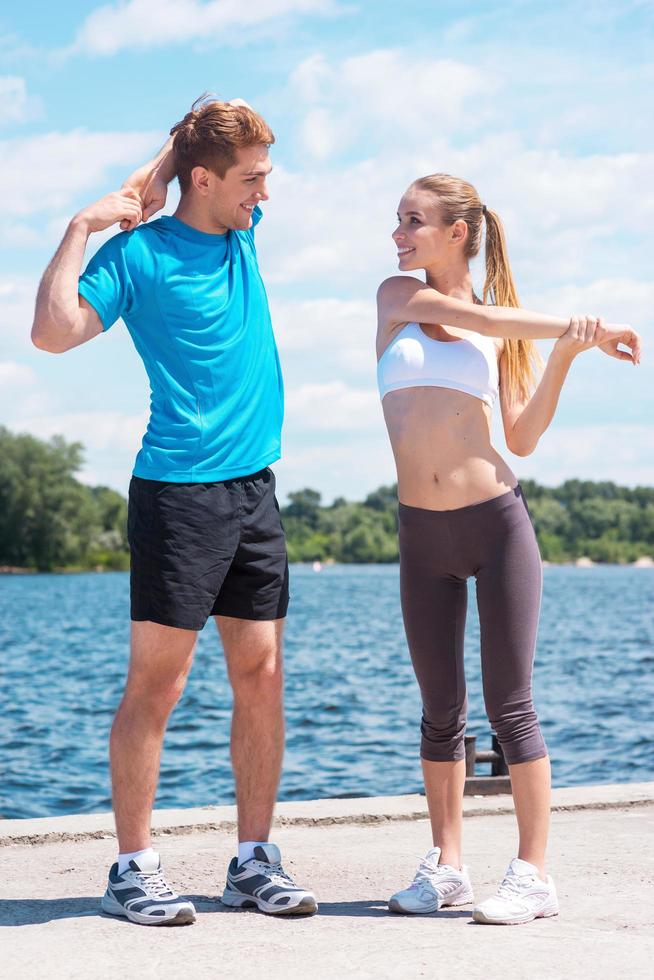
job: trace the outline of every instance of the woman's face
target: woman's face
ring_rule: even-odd
[[[400,272],[426,268],[441,265],[449,254],[448,247],[451,241],[452,227],[443,224],[439,215],[438,200],[433,193],[411,186],[401,199],[398,210],[398,224],[391,236],[397,246]]]

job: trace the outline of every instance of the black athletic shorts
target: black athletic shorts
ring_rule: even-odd
[[[284,534],[276,499],[274,474],[267,468],[255,474],[221,482],[199,483],[173,483],[132,477],[129,490],[128,535],[131,552],[131,618],[135,621],[150,621],[165,625],[200,631],[211,614],[254,620],[272,620],[285,617],[288,604],[288,566]]]

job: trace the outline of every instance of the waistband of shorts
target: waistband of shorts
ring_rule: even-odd
[[[518,483],[514,488],[493,498],[459,508],[444,510],[437,510],[415,507],[399,502],[398,509],[400,518],[416,518],[433,522],[443,522],[456,520],[461,517],[470,518],[479,516],[490,517],[493,513],[514,505],[519,502],[526,503],[521,485]]]
[[[273,474],[269,467],[265,467],[257,472],[220,481],[162,481],[145,478],[132,475],[131,482],[141,485],[156,489],[166,487],[214,487],[221,486],[228,487],[244,483],[254,482],[263,478],[268,475],[272,476]]]

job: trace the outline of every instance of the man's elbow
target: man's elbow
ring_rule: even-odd
[[[46,352],[58,354],[68,350],[68,346],[58,337],[35,320],[32,326],[31,335],[32,344],[38,349]]]

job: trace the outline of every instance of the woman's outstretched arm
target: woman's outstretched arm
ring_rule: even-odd
[[[380,328],[390,329],[397,324],[411,322],[441,324],[498,338],[531,340],[560,338],[568,329],[571,320],[511,307],[500,307],[469,303],[443,294],[421,281],[409,276],[396,276],[383,281],[377,295]],[[608,324],[598,320],[594,346],[601,346],[606,354],[639,363],[641,344],[639,335],[626,324]],[[618,342],[632,349],[632,354],[618,351]]]
[[[506,374],[506,360],[503,354],[500,360],[500,401],[507,448],[516,455],[527,456],[534,451],[542,434],[546,431],[555,413],[562,388],[573,360],[581,352],[597,345],[595,340],[596,320],[590,317],[574,316],[569,323],[567,331],[557,341],[552,350],[541,378],[531,398],[519,401],[510,401],[505,380]]]

